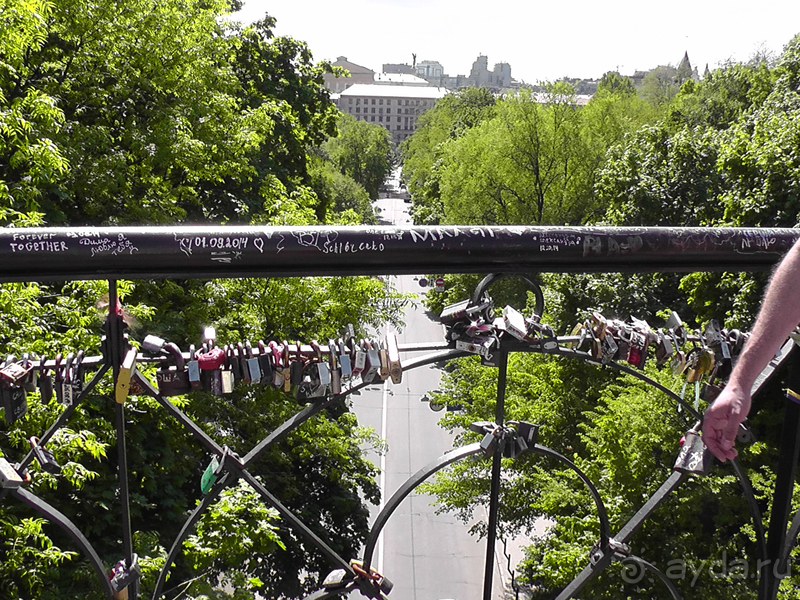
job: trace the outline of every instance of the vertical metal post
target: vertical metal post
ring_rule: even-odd
[[[502,442],[496,449],[493,456],[491,478],[490,499],[488,520],[487,543],[484,583],[484,589],[483,600],[492,600],[493,576],[499,505],[499,498],[501,479]],[[505,419],[505,411],[504,404],[507,378],[508,352],[504,350],[499,351],[497,396],[495,416],[495,423],[499,426],[503,426]]]
[[[788,572],[788,565],[779,564],[787,531],[796,471],[800,449],[800,400],[790,397],[790,392],[795,394],[800,393],[800,349],[794,347],[789,358],[788,389],[785,407],[778,463],[776,473],[776,481],[767,540],[767,554],[768,562],[760,574],[761,592],[758,596],[763,600],[775,600],[782,576]]]
[[[130,500],[128,484],[127,455],[125,433],[125,415],[124,404],[115,402],[115,414],[117,438],[118,468],[118,473],[122,522],[122,538],[124,559],[129,567],[132,563],[133,551],[133,544],[130,514]],[[118,303],[117,287],[116,280],[109,280],[108,309],[107,321],[108,325],[107,339],[108,347],[108,357],[111,362],[113,376],[114,390],[116,387],[123,355],[125,351],[122,318],[117,309]],[[138,580],[128,586],[128,600],[138,600]]]

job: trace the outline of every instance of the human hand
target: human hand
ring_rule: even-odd
[[[739,387],[728,385],[713,403],[705,412],[702,428],[702,438],[706,446],[719,460],[734,459],[737,455],[734,445],[739,427],[746,417],[750,409],[751,401],[749,393]]]

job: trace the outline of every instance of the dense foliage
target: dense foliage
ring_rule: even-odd
[[[757,59],[747,64],[729,64],[696,80],[671,67],[653,71],[638,90],[617,75],[607,73],[591,102],[579,108],[562,84],[550,86],[546,95],[517,94],[497,100],[466,128],[453,129],[457,118],[450,107],[434,108],[420,130],[405,143],[404,175],[413,193],[414,215],[423,222],[499,224],[550,224],[798,226],[800,98],[800,36],[790,42],[774,66]],[[507,395],[508,418],[540,423],[541,441],[571,458],[599,486],[615,532],[670,474],[681,435],[692,424],[672,401],[634,379],[564,359],[527,355],[511,357]],[[713,477],[691,479],[659,509],[632,541],[632,550],[665,571],[686,597],[755,598],[757,589],[754,536],[739,486],[729,467],[715,466]],[[730,327],[750,328],[767,276],[741,273],[624,275],[539,275],[547,298],[544,319],[564,335],[593,308],[618,319],[633,315],[662,327],[665,309],[675,309],[694,328],[715,317]],[[549,522],[547,531],[532,541],[520,569],[533,598],[550,598],[582,569],[598,536],[594,504],[575,474],[535,455],[514,460],[506,459],[501,508],[502,535],[509,538]],[[460,359],[443,379],[441,401],[464,406],[463,412],[449,412],[442,423],[460,432],[475,420],[494,419],[496,374],[472,359]],[[739,451],[764,509],[771,493],[783,406],[776,386],[757,401],[750,418],[759,442]],[[489,486],[488,463],[477,462],[456,466],[428,487],[438,495],[442,510],[453,510],[470,523],[475,509],[487,501]],[[579,593],[582,598],[663,597],[663,584],[613,567]],[[448,291],[432,300],[432,308],[467,298],[477,278],[448,275]],[[517,283],[496,289],[497,305],[526,305],[525,286]],[[647,374],[680,394],[683,378],[648,366]],[[782,582],[781,598],[797,598],[797,580],[795,574]],[[475,442],[477,434],[459,433],[457,443]]]
[[[358,130],[375,143],[354,150],[372,169],[355,173],[338,162],[355,145],[322,83],[327,63],[314,64],[306,44],[273,34],[270,16],[246,28],[230,19],[228,0],[99,0],[0,0],[0,217],[6,226],[228,223],[318,224],[375,222],[367,190],[388,166],[381,128],[369,127]],[[212,281],[119,282],[123,304],[136,321],[128,332],[135,346],[150,333],[182,346],[198,342],[204,325],[216,324],[220,344],[262,339],[327,340],[349,323],[371,328],[398,318],[402,297],[372,277]],[[256,590],[266,598],[296,598],[317,587],[331,566],[247,487],[240,483],[228,490],[197,525],[167,583],[168,597],[252,598]],[[372,464],[363,459],[360,447],[373,439],[341,405],[307,422],[253,465],[250,471],[347,559],[355,555],[367,532],[367,502],[378,501]],[[142,593],[149,595],[172,540],[201,496],[199,482],[210,457],[152,398],[138,395],[125,405],[132,527],[144,575]],[[54,477],[33,466],[30,490],[62,510],[85,533],[109,567],[122,558],[114,403],[106,377],[49,444],[64,472]],[[0,347],[6,353],[48,355],[84,350],[88,356],[100,354],[105,282],[73,282],[61,285],[17,284],[0,286]],[[0,598],[83,598],[100,594],[94,574],[62,531],[31,515],[30,510],[6,497],[0,505]],[[240,387],[225,399],[198,392],[174,401],[218,441],[242,456],[299,407],[291,398],[270,388]],[[27,452],[29,436],[40,435],[64,409],[55,399],[45,405],[32,392],[27,416],[10,426],[0,425],[0,453],[14,463]]]

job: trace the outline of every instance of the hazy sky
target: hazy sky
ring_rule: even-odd
[[[665,2],[621,0],[592,1],[576,0],[542,2],[452,0],[246,0],[238,19],[248,23],[268,13],[277,19],[276,34],[292,36],[308,43],[316,61],[344,56],[353,62],[380,71],[383,63],[411,63],[414,52],[420,60],[438,60],[449,75],[468,74],[477,54],[487,54],[490,70],[496,62],[509,62],[515,79],[530,82],[568,77],[597,78],[609,70],[619,69],[623,75],[652,68],[660,64],[678,64],[686,50],[701,75],[707,62],[711,68],[728,59],[747,60],[761,45],[777,53],[795,34],[800,33],[800,2],[769,0],[672,0]]]

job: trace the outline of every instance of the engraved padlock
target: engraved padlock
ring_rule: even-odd
[[[3,383],[0,387],[0,403],[4,409],[5,423],[10,425],[27,414],[27,398],[25,389],[20,386]]]
[[[156,373],[156,378],[160,396],[173,396],[187,394],[191,389],[188,373],[185,364],[185,360],[178,346],[174,343],[170,342],[164,344],[161,350],[171,357],[171,364],[163,365]]]
[[[707,475],[710,469],[713,460],[713,456],[704,443],[701,437],[696,430],[692,429],[685,434],[681,449],[673,468],[676,471],[689,474],[703,475]]]

